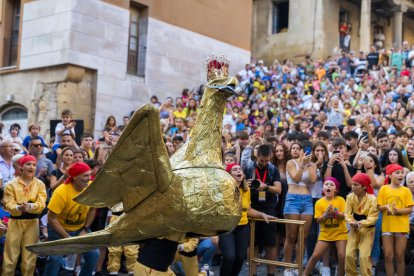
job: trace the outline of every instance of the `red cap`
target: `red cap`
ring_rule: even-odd
[[[364,187],[366,188],[366,192],[370,194],[374,194],[373,188],[371,186],[371,180],[368,174],[362,173],[357,173],[352,177],[352,181],[360,184]]]
[[[226,168],[226,171],[230,173],[230,170],[235,166],[239,166],[239,164],[235,163],[230,163],[232,164],[228,164]]]
[[[77,162],[73,164],[72,164],[68,171],[69,176],[68,178],[65,182],[65,184],[71,183],[73,180],[73,178],[81,174],[91,170],[89,166],[86,163],[82,162]]]
[[[32,162],[37,162],[37,160],[34,156],[30,155],[27,155],[23,157],[19,160],[19,165],[22,166],[27,162],[34,161]]]

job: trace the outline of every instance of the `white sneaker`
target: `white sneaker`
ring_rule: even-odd
[[[297,269],[293,269],[293,274],[294,276],[298,276],[299,274],[299,270]]]
[[[80,276],[79,275],[81,271],[81,266],[75,266],[74,272],[76,276]]]
[[[323,267],[321,270],[321,276],[331,276],[331,269],[328,267]]]
[[[322,274],[322,270],[324,266],[322,261],[321,260],[318,264],[317,269],[320,275]]]
[[[374,276],[376,275],[376,268],[374,267],[372,267],[371,271],[371,275]]]
[[[283,273],[283,276],[294,276],[293,269],[285,269]]]

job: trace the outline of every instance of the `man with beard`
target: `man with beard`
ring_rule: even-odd
[[[29,154],[35,157],[37,161],[35,176],[39,179],[48,187],[49,187],[50,183],[50,176],[52,172],[54,169],[52,161],[46,158],[43,152],[44,147],[41,138],[37,136],[31,138],[29,143],[28,146]]]
[[[251,207],[254,209],[272,216],[276,216],[277,194],[281,194],[281,188],[280,175],[278,169],[270,163],[272,152],[270,145],[263,144],[258,147],[257,154],[257,161],[250,163],[244,172],[248,180],[248,184],[251,186],[253,181],[258,180],[259,184],[258,187],[251,187]],[[276,260],[276,225],[263,222],[256,222],[255,243],[255,256],[257,256],[259,247],[264,247],[266,252],[266,258],[272,260]],[[268,265],[267,268],[268,275],[272,275],[275,273],[276,267]],[[254,274],[256,270],[256,265],[252,263]]]
[[[75,202],[73,199],[85,190],[91,182],[90,180],[91,172],[90,167],[86,164],[82,162],[78,162],[71,165],[68,171],[69,176],[64,185],[60,185],[54,192],[48,206],[48,231],[49,241],[76,236],[80,236],[85,235],[90,232],[90,228],[95,216],[95,209],[85,205]],[[99,255],[98,250],[94,249],[82,254],[85,260],[81,270],[80,275],[92,275],[96,265]],[[59,270],[64,257],[60,255],[48,256],[44,275],[55,276],[59,275]]]

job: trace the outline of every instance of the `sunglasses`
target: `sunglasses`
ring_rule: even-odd
[[[41,147],[44,145],[40,144],[32,144],[33,147]]]

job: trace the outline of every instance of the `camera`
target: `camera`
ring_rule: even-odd
[[[253,179],[251,182],[251,188],[257,190],[260,186],[260,181],[256,179]]]

